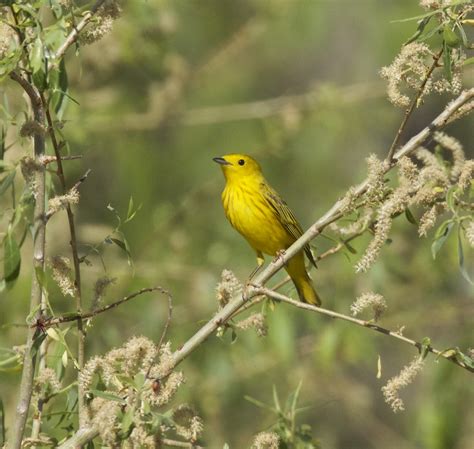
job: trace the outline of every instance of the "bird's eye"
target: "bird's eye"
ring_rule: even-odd
[[[245,163],[245,160],[241,159],[238,161],[239,166],[240,164],[242,167]]]

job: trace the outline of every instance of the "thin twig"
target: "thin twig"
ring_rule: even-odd
[[[70,231],[70,244],[72,249],[72,253],[74,262],[75,278],[75,284],[78,291],[77,296],[81,298],[80,284],[80,264],[81,260],[78,255],[77,242],[75,228],[74,217],[71,206],[68,202],[66,205],[66,209]],[[80,186],[87,178],[92,171],[90,168],[85,173],[74,185],[70,190],[77,190]],[[54,210],[49,210],[45,215],[45,220],[48,220],[58,211]],[[64,186],[63,193],[68,193]]]
[[[92,7],[90,10],[84,13],[83,18],[73,29],[69,34],[66,39],[63,43],[59,48],[54,56],[55,64],[57,64],[64,55],[70,46],[77,41],[79,34],[87,25],[95,14],[105,1],[106,0],[98,0]]]
[[[31,326],[32,327],[48,328],[49,327],[60,324],[74,321],[90,319],[98,315],[123,304],[136,297],[149,292],[159,291],[164,294],[169,298],[170,296],[168,292],[160,286],[143,288],[121,299],[96,310],[90,312],[79,314],[75,313],[70,315],[48,318],[39,319],[38,322]]]
[[[43,165],[48,165],[51,163],[57,162],[57,160],[58,160],[56,156],[45,156],[42,161]],[[61,161],[78,160],[83,158],[83,156],[81,155],[72,155],[68,156],[61,156],[60,159]]]
[[[404,118],[403,119],[398,130],[389,150],[387,157],[387,161],[392,162],[393,157],[396,148],[400,141],[401,136],[406,126],[408,121],[416,107],[425,90],[426,85],[434,70],[438,64],[438,62],[443,52],[443,47],[433,58],[433,62],[428,71],[421,85],[411,103],[405,112]]]
[[[263,119],[283,113],[289,107],[293,107],[303,111],[314,107],[324,96],[325,86],[321,85],[299,95],[287,95],[244,103],[240,103],[217,106],[197,108],[188,110],[183,116],[182,121],[185,125],[201,125],[243,120]],[[367,99],[379,97],[383,95],[382,83],[359,83],[351,85],[334,87],[334,91],[341,103],[345,104]]]
[[[74,215],[69,201],[66,206],[70,238],[70,242],[74,269],[74,282],[76,293],[75,297],[76,303],[76,312],[80,315],[82,312],[82,295],[81,272],[76,233]],[[49,132],[57,163],[57,174],[60,182],[63,195],[67,193],[67,187],[62,162],[61,147],[56,137],[52,117],[49,110],[48,104],[42,96]],[[78,336],[78,347],[77,360],[79,367],[79,374],[85,364],[85,331],[82,320],[78,318],[77,322]],[[79,381],[78,386],[78,404],[79,422],[80,426],[84,425],[87,419],[84,392],[82,389],[82,385]],[[91,170],[89,169],[72,188],[77,189],[85,181]]]
[[[33,256],[32,285],[31,285],[29,313],[33,314],[36,309],[36,317],[40,316],[44,300],[40,283],[37,276],[37,271],[44,271],[45,251],[46,224],[44,219],[45,213],[45,170],[43,166],[35,171],[35,177],[36,193],[34,211]],[[29,327],[28,331],[20,386],[19,397],[9,447],[13,449],[20,449],[23,437],[31,399],[37,351],[33,349],[35,338],[39,335],[37,329]],[[37,89],[24,78],[16,72],[12,72],[10,76],[13,80],[20,84],[30,99],[35,121],[41,125],[45,125],[45,114],[40,94]],[[45,139],[43,133],[35,133],[34,138],[34,151],[35,159],[38,164],[45,152]]]
[[[192,443],[187,442],[183,442],[175,440],[167,439],[162,439],[161,442],[162,444],[167,446],[184,448],[193,449],[204,449],[204,447],[196,445]]]
[[[167,317],[161,336],[158,344],[158,348],[162,348],[161,347],[166,337],[172,318],[172,312],[173,308],[172,301],[172,297],[170,293],[169,292],[165,290],[161,290],[161,292],[167,296],[168,300],[168,312]]]
[[[327,309],[298,301],[267,288],[261,287],[257,287],[256,290],[257,294],[263,294],[276,300],[290,304],[296,307],[325,315],[334,318],[343,320],[357,325],[389,336],[414,346],[420,351],[424,348],[423,344],[404,336],[399,333],[380,326],[370,321],[362,320]],[[460,362],[454,357],[447,355],[442,351],[440,351],[428,345],[426,349],[437,356],[442,357],[467,370],[474,373],[474,369]]]

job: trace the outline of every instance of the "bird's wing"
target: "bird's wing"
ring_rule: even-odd
[[[261,183],[261,187],[263,196],[268,204],[275,213],[279,221],[287,232],[296,240],[303,235],[303,231],[301,227],[293,213],[286,203],[274,189],[265,183]],[[310,249],[309,243],[304,248],[305,253],[312,264],[316,267],[316,263]]]

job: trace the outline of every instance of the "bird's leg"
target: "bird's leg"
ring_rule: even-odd
[[[275,255],[275,261],[276,261],[283,258],[285,256],[286,252],[284,249],[280,249],[282,250],[278,250]]]
[[[261,252],[257,252],[257,266],[252,272],[249,277],[247,281],[247,284],[251,281],[254,276],[258,273],[263,266],[264,262],[264,258],[262,253]]]

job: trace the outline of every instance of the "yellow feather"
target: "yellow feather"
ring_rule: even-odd
[[[221,165],[226,181],[226,185],[222,195],[222,201],[225,213],[232,226],[244,237],[256,252],[258,259],[263,253],[273,256],[292,245],[303,233],[302,229],[292,212],[283,200],[264,178],[259,164],[250,156],[239,154],[231,154],[213,159]],[[316,265],[308,245],[289,260],[285,268],[293,281],[301,300],[313,304],[320,305],[321,301],[313,287],[311,280],[306,270],[304,262],[304,252],[314,265]]]

